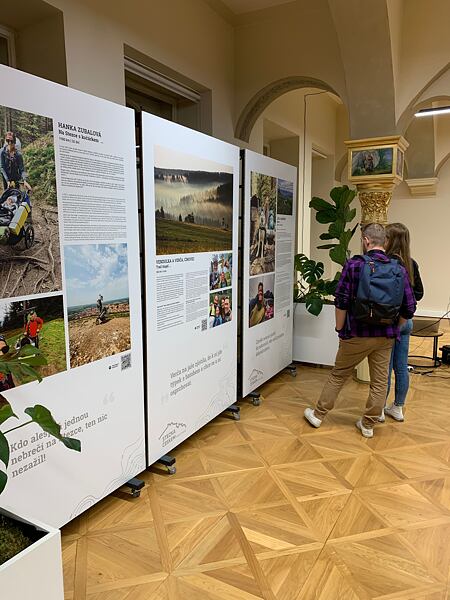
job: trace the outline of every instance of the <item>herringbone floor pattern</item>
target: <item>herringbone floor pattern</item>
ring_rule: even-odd
[[[263,388],[264,402],[259,408],[243,403],[240,423],[219,417],[176,450],[178,473],[172,477],[155,471],[141,475],[148,484],[138,500],[118,491],[63,529],[66,600],[444,600],[448,598],[450,551],[450,369],[444,367],[430,376],[413,375],[405,422],[379,425],[372,440],[364,440],[353,425],[360,413],[368,388],[352,381],[344,389],[336,409],[316,432],[302,418],[303,409],[317,398],[328,370],[300,367],[297,378],[282,373]],[[420,353],[427,350],[426,342],[421,344]],[[421,342],[413,339],[412,348]]]

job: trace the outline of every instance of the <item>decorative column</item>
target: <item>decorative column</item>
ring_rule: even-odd
[[[388,210],[394,187],[403,180],[404,160],[404,155],[409,143],[401,136],[390,136],[386,137],[352,140],[345,142],[348,149],[348,176],[349,182],[355,184],[358,190],[361,207],[361,225],[373,222],[384,224],[388,223]]]
[[[394,187],[403,180],[404,162],[404,154],[409,144],[402,136],[390,136],[386,137],[355,140],[345,142],[348,149],[348,176],[349,182],[355,184],[357,188],[361,207],[361,225],[372,223],[388,224],[388,211]],[[356,379],[364,383],[370,383],[369,367],[367,359],[358,365]]]

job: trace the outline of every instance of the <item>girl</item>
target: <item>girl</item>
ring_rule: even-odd
[[[412,329],[412,318],[402,326],[400,340],[396,340],[392,352],[389,371],[388,390],[388,396],[391,383],[392,369],[395,373],[395,399],[393,403],[385,408],[379,420],[384,422],[384,414],[388,415],[397,421],[404,421],[403,409],[409,386],[408,360],[410,336]],[[406,226],[401,223],[394,223],[386,226],[386,252],[390,257],[398,260],[406,269],[410,278],[416,300],[421,300],[424,295],[424,291],[417,262],[412,259],[410,253],[410,234]]]

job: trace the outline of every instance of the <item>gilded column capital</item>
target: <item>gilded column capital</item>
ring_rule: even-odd
[[[388,210],[394,187],[403,180],[404,166],[404,155],[409,143],[401,136],[390,136],[384,137],[346,141],[348,152],[348,178],[350,182],[355,184],[358,190],[361,207],[361,225],[373,222],[384,224],[388,223]]]
[[[379,223],[385,225],[388,221],[388,208],[392,198],[392,190],[359,190],[359,197],[361,208],[361,226],[370,223]]]

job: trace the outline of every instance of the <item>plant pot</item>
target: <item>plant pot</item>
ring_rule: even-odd
[[[293,361],[330,366],[334,365],[339,342],[337,333],[335,331],[335,309],[334,305],[324,305],[320,314],[316,317],[308,312],[304,303],[295,303],[294,308],[293,354]]]
[[[9,560],[0,565],[0,583],[1,597],[6,599],[29,600],[64,600],[61,545],[60,532],[33,519],[20,517],[5,509],[0,508],[0,513],[14,520],[26,524],[43,535],[38,540]]]

